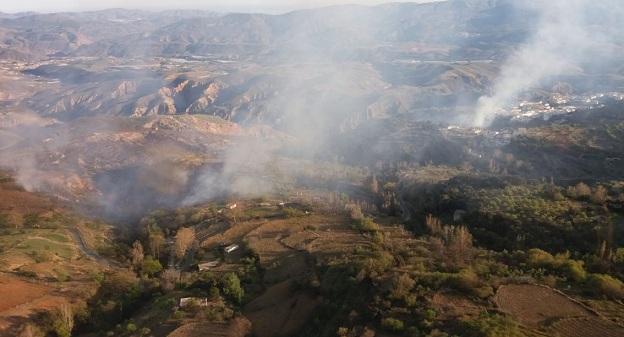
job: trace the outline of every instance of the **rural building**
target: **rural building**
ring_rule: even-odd
[[[180,298],[179,303],[179,307],[182,308],[195,304],[201,307],[207,307],[208,305],[208,300],[207,298],[189,297],[183,297],[185,298]]]
[[[203,262],[198,264],[198,269],[200,272],[214,268],[218,266],[220,262],[217,260],[212,260],[214,261]]]
[[[225,253],[231,253],[236,250],[240,248],[239,245],[235,244],[231,244],[233,245],[226,246],[224,249]]]

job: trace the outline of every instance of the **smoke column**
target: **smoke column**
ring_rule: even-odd
[[[492,95],[479,98],[474,121],[475,126],[485,126],[489,124],[496,113],[502,110],[515,102],[519,94],[542,83],[542,81],[556,77],[560,75],[582,72],[581,65],[587,62],[601,62],[600,57],[592,59],[591,55],[606,44],[612,32],[596,29],[591,20],[595,21],[604,17],[608,17],[617,12],[621,12],[623,5],[621,1],[601,0],[596,1],[580,0],[550,0],[548,1],[533,1],[522,4],[539,16],[536,26],[527,42],[521,45],[503,64],[500,75],[494,85]]]

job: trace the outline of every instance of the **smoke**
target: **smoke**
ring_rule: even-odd
[[[276,159],[274,146],[268,141],[258,138],[253,140],[247,140],[233,145],[224,155],[222,167],[210,167],[203,169],[195,180],[195,185],[190,192],[182,201],[181,205],[192,205],[204,201],[232,195],[243,197],[259,197],[273,192],[275,187],[273,177],[276,172],[272,165]]]
[[[609,42],[613,39],[615,32],[611,29],[620,23],[614,20],[615,13],[622,12],[624,5],[621,1],[603,0],[592,1],[586,0],[551,0],[547,1],[527,1],[517,6],[523,6],[539,18],[530,38],[515,51],[504,63],[499,76],[493,85],[493,94],[479,98],[474,121],[475,126],[484,126],[490,123],[495,115],[514,103],[520,94],[558,76],[583,73],[587,63],[596,64],[606,61],[609,53],[604,51],[610,48]]]
[[[255,74],[252,81],[256,79],[251,91],[242,96],[250,101],[245,107],[234,112],[231,117],[235,122],[255,124],[264,122],[270,125],[272,136],[266,138],[258,137],[233,143],[224,153],[222,168],[208,167],[199,174],[195,186],[182,204],[192,204],[218,197],[230,196],[243,197],[255,197],[278,193],[302,172],[299,168],[309,163],[321,163],[333,149],[329,148],[331,137],[349,127],[350,118],[365,110],[368,103],[364,98],[384,89],[381,81],[369,75],[375,72],[367,65],[363,65],[350,59],[358,49],[373,40],[370,9],[361,7],[340,7],[310,12],[297,12],[285,15],[281,19],[289,22],[288,40],[280,43],[279,48],[271,53],[267,64]],[[284,162],[284,155],[297,162],[294,167]],[[265,79],[267,83],[260,82],[258,78]]]
[[[78,60],[75,67],[48,67],[50,77],[58,73],[69,78],[34,96],[28,106],[39,113],[62,117],[64,126],[42,127],[31,134],[20,134],[28,141],[19,146],[0,140],[0,166],[17,167],[22,182],[31,190],[40,190],[52,180],[61,189],[71,189],[70,196],[93,192],[106,212],[127,215],[130,209],[136,217],[149,208],[188,205],[223,197],[253,197],[282,192],[284,186],[301,177],[334,173],[324,168],[334,166],[343,171],[349,165],[373,165],[379,160],[420,160],[428,142],[406,122],[453,120],[451,114],[474,103],[497,71],[490,58],[516,43],[516,36],[524,36],[523,20],[500,23],[510,16],[507,0],[453,0],[429,5],[390,4],[377,7],[343,6],[275,15],[235,15],[193,18],[171,17],[150,27],[134,26],[130,35],[107,34],[112,37],[79,48],[76,55],[96,56],[98,65]],[[610,42],[622,30],[612,10],[624,7],[615,0],[529,1],[520,6],[537,17],[529,38],[507,58],[491,95],[480,99],[475,124],[485,125],[497,111],[512,103],[521,92],[556,76],[585,73],[611,53]],[[181,114],[185,113],[214,115],[233,122],[193,116],[145,117],[150,114]],[[130,70],[107,71],[126,62]],[[499,35],[498,25],[504,26],[512,33]],[[112,115],[110,124],[96,116]],[[73,74],[82,81],[72,84]],[[158,22],[157,18],[137,22]],[[110,55],[109,63],[100,61]],[[84,68],[94,72],[75,71]]]

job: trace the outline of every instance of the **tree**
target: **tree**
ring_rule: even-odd
[[[180,276],[180,272],[174,269],[169,268],[163,271],[160,276],[161,284],[161,288],[166,291],[170,291],[174,289],[176,284],[177,283]]]
[[[590,197],[591,193],[591,188],[586,184],[582,182],[581,182],[576,185],[574,189],[575,197],[580,198],[585,198]]]
[[[228,273],[223,276],[222,283],[223,294],[229,297],[237,303],[241,303],[242,299],[244,295],[244,291],[241,286],[239,277],[234,273]]]
[[[437,236],[441,234],[442,232],[442,224],[439,218],[435,217],[431,214],[428,214],[425,220],[425,223],[427,227],[432,235]]]
[[[136,269],[134,270],[138,270],[141,268],[144,258],[144,253],[142,244],[138,241],[138,240],[134,242],[130,251],[130,255],[132,266]]]
[[[59,337],[71,337],[71,333],[74,327],[74,318],[72,309],[69,304],[63,303],[60,307],[51,313],[49,319],[50,329]]]
[[[448,240],[448,248],[449,252],[455,255],[454,261],[461,260],[470,258],[472,251],[473,245],[472,247],[473,238],[471,234],[468,229],[464,226],[459,226],[452,229],[450,236]]]
[[[624,283],[617,279],[609,275],[603,274],[591,274],[588,278],[588,287],[598,295],[604,295],[611,298],[618,299],[624,299]]]
[[[615,265],[622,265],[620,266],[624,267],[624,248],[617,248],[615,252],[613,257],[613,261],[617,264]]]
[[[370,186],[370,190],[375,194],[379,193],[379,185],[378,181],[376,177],[376,175],[373,175],[371,179]]]
[[[426,224],[432,235],[431,241],[433,250],[438,252],[443,258],[447,259],[449,263],[461,266],[471,259],[473,252],[473,238],[467,227],[463,226],[455,226],[443,225],[438,218],[429,215],[426,219]]]
[[[345,209],[349,212],[351,219],[357,221],[361,220],[364,216],[360,206],[356,204],[352,203],[345,205]]]
[[[410,292],[416,283],[408,274],[402,274],[399,276],[394,278],[393,283],[393,288],[391,292],[391,296],[395,299],[401,299],[406,297]]]
[[[571,279],[576,282],[580,282],[585,280],[587,274],[583,266],[583,262],[574,260],[567,260],[561,265],[561,269],[564,274]]]
[[[600,185],[594,191],[591,196],[591,201],[596,204],[604,204],[606,201],[608,196],[608,192],[606,188],[604,186]]]
[[[392,318],[386,318],[381,321],[381,324],[384,329],[388,331],[397,333],[403,331],[405,327],[404,322],[398,319]]]
[[[183,257],[191,246],[195,239],[195,233],[193,228],[180,228],[176,234],[175,241],[175,245],[174,249],[176,257],[181,258]]]
[[[150,253],[158,259],[159,257],[160,259],[160,253],[161,249],[165,242],[165,238],[163,234],[159,231],[150,231],[148,238]]]
[[[150,277],[160,272],[163,268],[160,262],[156,258],[155,260],[152,256],[148,256],[144,259],[141,270]]]

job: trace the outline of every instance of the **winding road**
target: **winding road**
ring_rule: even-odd
[[[109,268],[111,267],[111,263],[106,259],[101,256],[96,252],[88,247],[85,242],[80,232],[77,228],[71,228],[69,231],[71,234],[78,247],[83,254],[89,258],[106,267]]]

